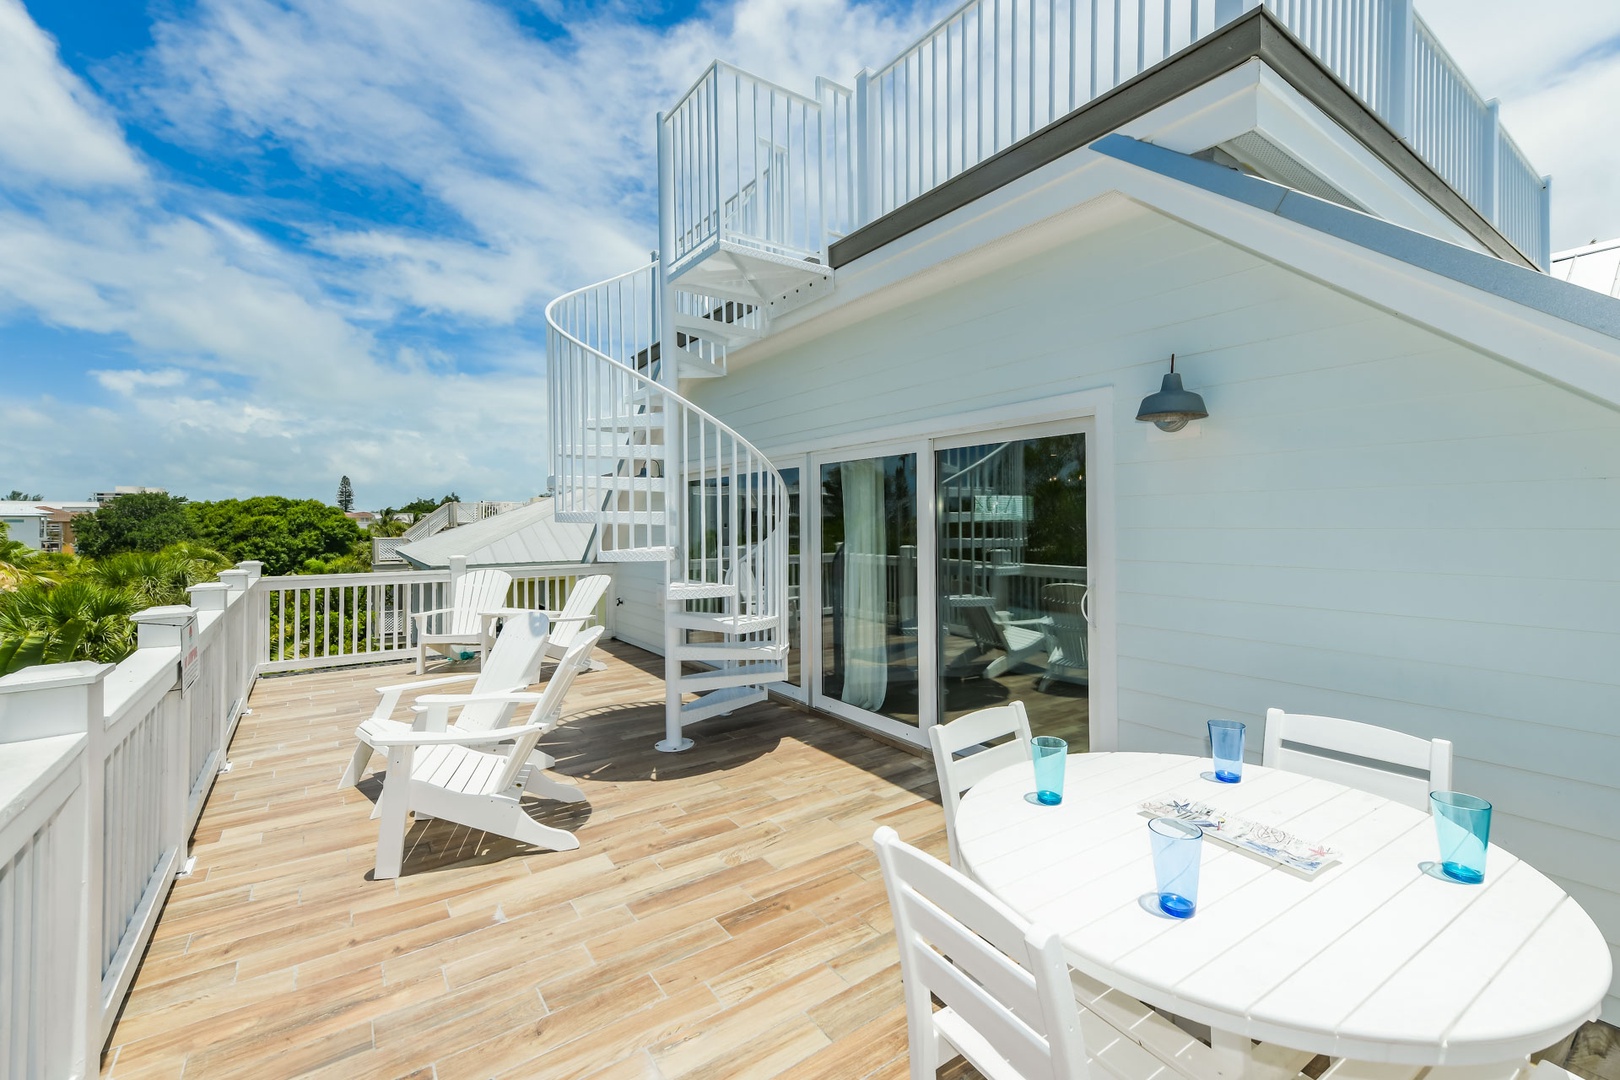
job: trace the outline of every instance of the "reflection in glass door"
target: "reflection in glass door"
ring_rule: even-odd
[[[802,688],[801,659],[801,604],[802,586],[800,469],[796,467],[785,467],[778,470],[787,488],[788,498],[788,626],[787,630],[789,646],[787,683],[793,687]]]
[[[914,727],[919,726],[917,630],[917,455],[903,454],[826,464],[820,467],[821,695],[860,711],[882,715]]]
[[[1089,748],[1089,669],[1084,436],[1078,433],[1039,438],[1006,440],[936,451],[937,569],[941,722],[946,722],[971,711],[1017,700],[1024,701],[1033,733],[1067,738],[1073,751]]]

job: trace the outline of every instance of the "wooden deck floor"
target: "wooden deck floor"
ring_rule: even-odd
[[[123,1080],[156,1077],[617,1077],[905,1077],[904,1013],[888,908],[869,837],[881,823],[943,857],[946,842],[931,763],[829,721],[769,703],[696,728],[697,749],[674,757],[653,752],[662,714],[661,660],[628,646],[609,644],[606,671],[582,675],[570,700],[570,719],[543,744],[590,797],[583,805],[535,804],[537,815],[578,832],[580,850],[552,854],[435,821],[410,829],[405,874],[395,882],[370,880],[377,826],[367,818],[379,783],[337,790],[357,719],[371,710],[375,686],[411,677],[405,664],[261,680],[197,830],[195,875],[177,883],[104,1058],[104,1074]]]

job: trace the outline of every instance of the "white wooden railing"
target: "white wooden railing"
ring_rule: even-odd
[[[710,66],[667,115],[663,116],[673,168],[672,211],[675,243],[670,272],[712,251],[720,239],[791,258],[815,257],[825,262],[824,167],[828,146],[821,103],[717,61]]]
[[[264,613],[258,670],[267,673],[400,660],[414,655],[416,613],[449,607],[455,578],[465,571],[465,559],[452,557],[450,569],[429,571],[384,571],[360,574],[296,575],[262,578],[255,593]],[[567,563],[505,567],[514,579],[508,598],[508,606],[554,610],[562,606],[577,579],[587,574],[611,573],[611,567]],[[599,617],[605,618],[608,601],[605,597]]]
[[[191,606],[154,608],[137,614],[138,649],[117,667],[85,662],[32,667],[0,679],[0,1078],[81,1077],[97,1073],[99,1055],[176,874],[183,869],[188,841],[250,690],[264,631],[254,590],[258,564],[245,564],[216,583],[194,587]]]
[[[1494,103],[1484,100],[1405,0],[968,0],[880,69],[860,73],[852,92],[820,79],[813,101],[722,64],[713,65],[664,120],[673,140],[672,207],[678,271],[725,239],[824,262],[826,244],[899,208],[1101,95],[1262,3],[1318,58],[1526,256],[1545,269],[1550,257],[1547,222],[1549,186],[1501,128]]]
[[[400,659],[408,631],[388,637],[372,630],[385,621],[403,626],[417,598],[446,596],[454,571],[262,579],[258,563],[246,563],[190,590],[191,604],[137,612],[138,649],[117,666],[84,662],[37,666],[0,678],[0,1080],[91,1076],[176,875],[185,869],[188,843],[259,672]],[[558,609],[578,575],[608,569],[573,565],[517,567],[508,601],[513,606]]]

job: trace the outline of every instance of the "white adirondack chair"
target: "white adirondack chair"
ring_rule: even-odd
[[[1446,739],[1429,740],[1365,723],[1330,717],[1288,713],[1274,707],[1267,711],[1262,764],[1325,779],[1401,801],[1425,812],[1429,810],[1429,792],[1451,788],[1452,744]],[[1407,770],[1399,773],[1380,764]]]
[[[495,611],[505,607],[512,579],[506,572],[496,569],[480,569],[467,572],[454,582],[451,607],[414,612],[416,647],[416,674],[423,674],[429,648],[450,655],[454,648],[470,647],[478,653],[480,665],[490,646]]]
[[[401,871],[408,815],[439,818],[550,850],[572,850],[579,846],[578,838],[568,831],[536,822],[521,806],[524,794],[574,803],[586,797],[578,788],[542,775],[555,761],[537,747],[539,739],[561,719],[561,702],[603,630],[595,628],[578,637],[562,660],[546,692],[489,695],[494,698],[533,703],[535,708],[523,725],[478,731],[459,730],[427,731],[368,721],[362,724],[358,736],[388,754],[388,768],[382,792],[372,816],[380,819],[374,875],[377,880],[397,877]],[[414,706],[424,714],[432,714],[433,703]]]
[[[947,606],[967,625],[972,641],[972,645],[946,662],[943,673],[948,677],[982,677],[992,679],[1023,664],[1028,658],[1047,650],[1047,636],[1042,630],[1003,620],[994,608],[994,599],[982,596],[960,595],[946,598]],[[986,662],[985,658],[996,652],[1001,653]]]
[[[536,611],[508,618],[479,672],[394,684],[378,688],[380,699],[368,722],[389,724],[401,697],[408,693],[472,682],[469,695],[435,695],[431,700],[446,703],[438,707],[446,714],[453,704],[462,705],[457,720],[458,726],[481,731],[509,723],[520,703],[491,699],[489,695],[520,691],[537,682],[548,638],[549,620],[545,613]],[[374,750],[362,735],[340,782],[340,787],[358,784]],[[399,722],[398,727],[408,729],[413,725]],[[430,700],[424,697],[418,703]]]
[[[1051,680],[1084,685],[1089,684],[1088,652],[1089,628],[1085,613],[1086,585],[1078,583],[1055,583],[1042,588],[1043,608],[1048,612],[1047,631],[1050,637],[1046,671],[1037,684],[1037,690],[1043,690]]]
[[[955,819],[962,794],[976,783],[1002,768],[1020,761],[1031,761],[1031,732],[1023,702],[1015,701],[1008,705],[978,710],[943,724],[936,724],[929,729],[945,816],[951,864],[961,870],[962,862],[955,829]],[[954,756],[961,751],[1012,734],[1011,740],[960,758]]]
[[[548,613],[552,620],[551,636],[545,655],[547,659],[559,660],[588,623],[596,617],[596,609],[611,582],[610,575],[592,575],[576,580],[564,607],[560,611]],[[606,665],[593,661],[590,666],[594,669],[600,669]]]

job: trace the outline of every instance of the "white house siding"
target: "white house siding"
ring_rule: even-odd
[[[688,390],[769,453],[835,433],[870,436],[890,425],[1109,385],[1117,387],[1118,711],[1120,748],[1205,753],[1204,720],[1223,715],[1249,722],[1251,757],[1257,757],[1267,706],[1350,717],[1456,743],[1456,784],[1497,804],[1497,839],[1560,882],[1602,926],[1620,964],[1620,700],[1620,414],[1182,225],[1147,213],[971,282],[952,286]],[[1157,386],[1170,352],[1212,413],[1195,438],[1165,438],[1133,420],[1138,401]],[[1608,997],[1605,1017],[1620,1021],[1620,996]]]
[[[609,622],[617,639],[662,655],[664,651],[663,607],[665,566],[661,563],[632,563],[618,563],[614,567],[614,594],[618,602],[610,614]]]

